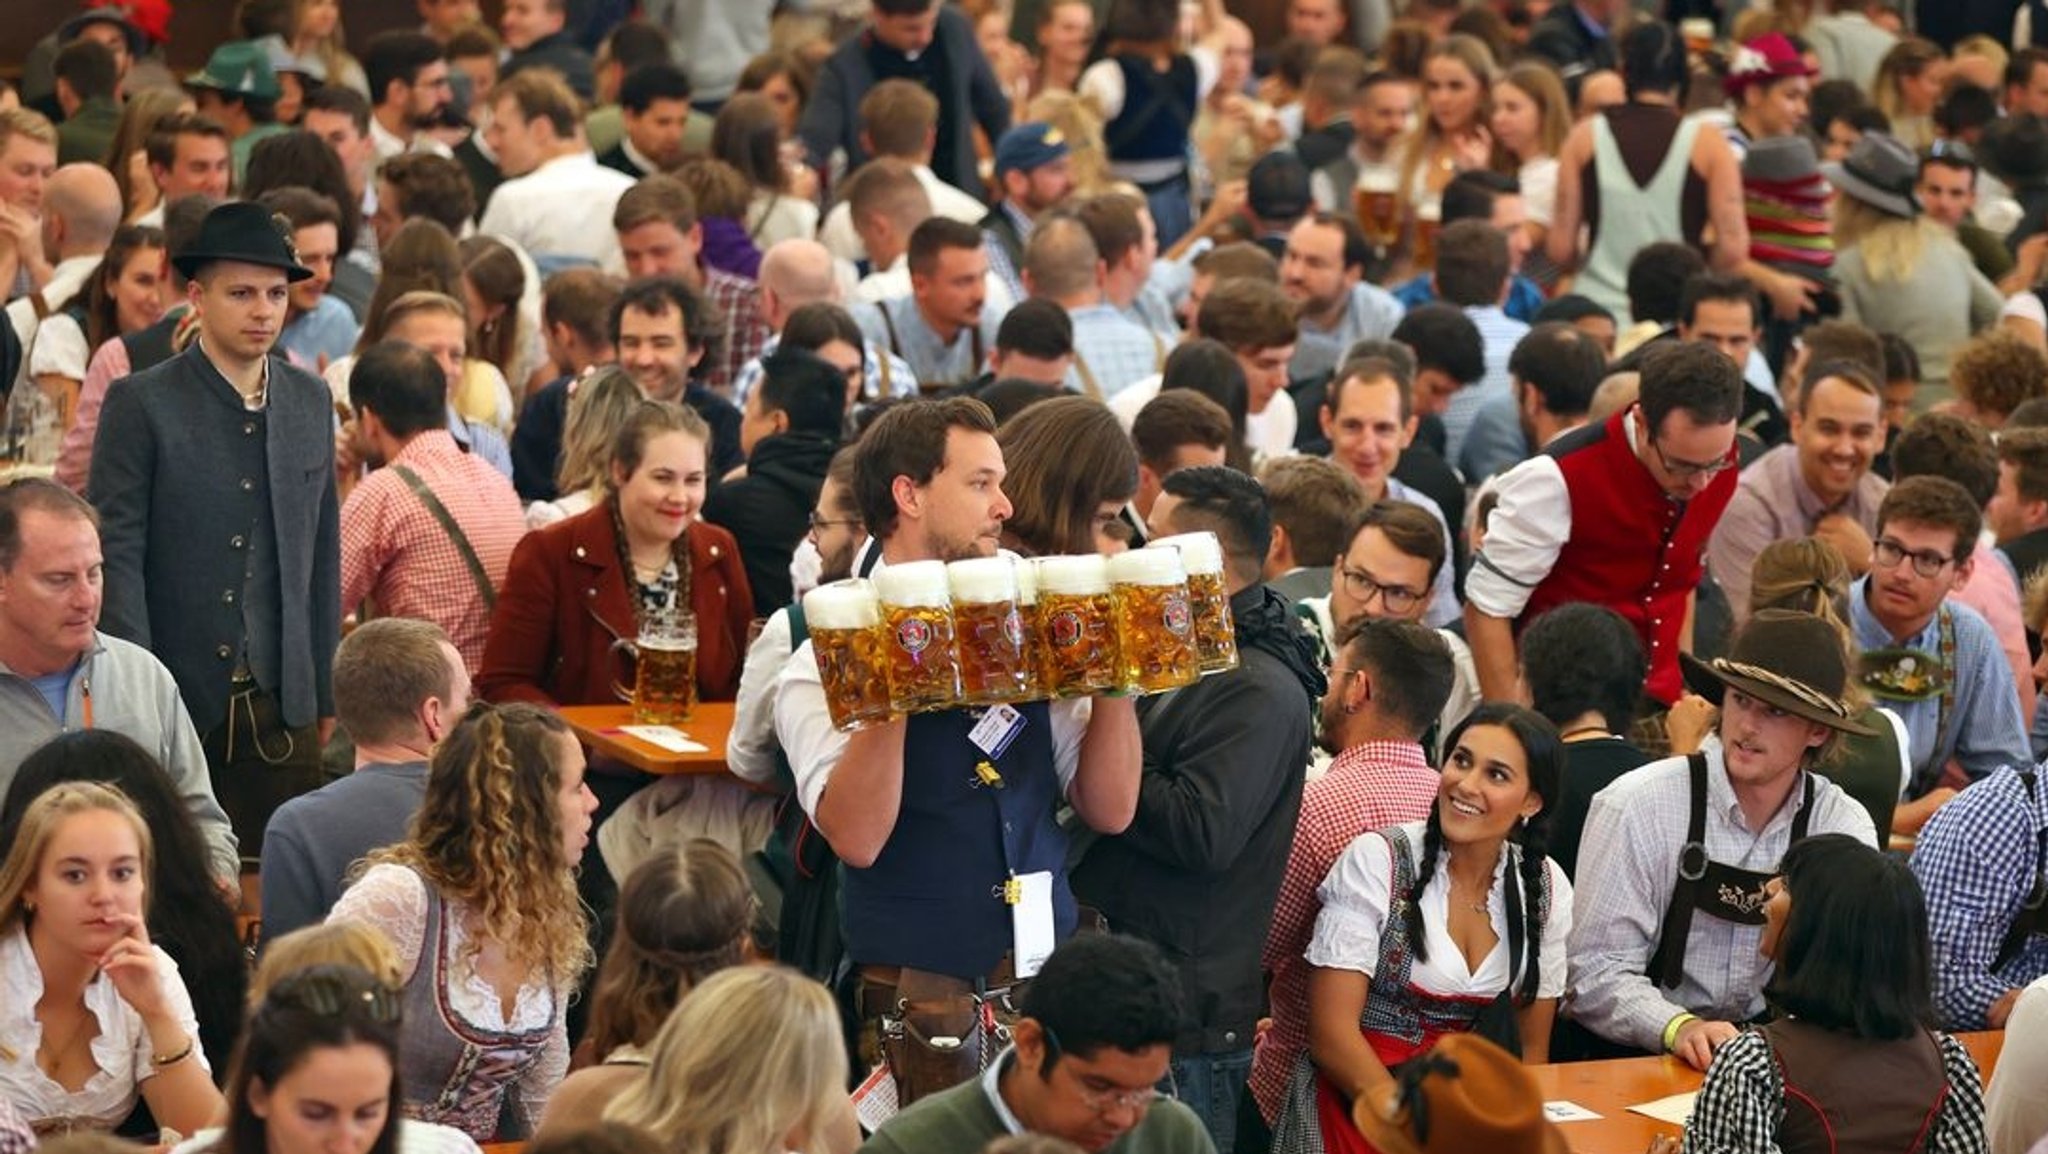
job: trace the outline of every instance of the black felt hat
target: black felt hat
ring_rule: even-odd
[[[207,264],[224,260],[281,269],[293,283],[313,277],[313,271],[300,264],[287,222],[252,202],[229,202],[211,209],[192,245],[171,259],[180,274],[190,279]]]

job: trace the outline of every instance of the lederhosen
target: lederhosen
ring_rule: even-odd
[[[1763,925],[1764,886],[1775,873],[1742,869],[1710,860],[1704,845],[1709,769],[1704,755],[1696,752],[1688,757],[1691,792],[1687,837],[1678,861],[1678,876],[1662,923],[1657,947],[1648,964],[1648,975],[1660,988],[1673,989],[1683,981],[1686,945],[1695,911],[1741,926]],[[1813,775],[1806,774],[1800,807],[1794,818],[1788,845],[1806,838],[1815,790]]]
[[[2035,935],[2048,935],[2048,827],[2037,832],[2036,867],[2032,884],[2027,895],[2001,943],[1993,968],[2002,969],[2018,957]],[[2036,772],[2030,770],[2019,774],[2027,788],[2029,800],[2038,810],[2041,803]]]
[[[953,381],[937,382],[919,379],[920,391],[923,395],[929,396],[944,392],[971,380],[981,371],[985,358],[982,333],[979,325],[970,326],[972,365],[966,381]],[[896,326],[885,305],[878,305],[876,310],[882,320],[888,336],[890,352],[899,357],[904,356]],[[885,369],[884,384],[888,380]]]

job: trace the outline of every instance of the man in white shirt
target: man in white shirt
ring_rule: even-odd
[[[437,120],[452,98],[449,67],[437,42],[423,33],[393,30],[374,37],[365,48],[361,60],[369,86],[372,105],[369,132],[378,161],[410,151],[431,151],[448,156],[448,150],[422,129]]]
[[[894,159],[908,165],[930,198],[930,212],[969,224],[979,224],[989,211],[983,201],[939,179],[929,163],[937,140],[938,100],[927,90],[910,81],[898,79],[877,83],[859,102],[862,144],[875,159]],[[856,263],[868,258],[877,270],[885,266],[863,247],[863,238],[854,227],[844,201],[826,214],[818,237],[836,257]]]
[[[493,116],[485,135],[508,179],[493,194],[480,223],[480,231],[509,238],[543,261],[557,257],[596,264],[609,273],[624,273],[625,264],[612,216],[621,195],[635,183],[632,177],[600,165],[580,137],[581,106],[566,84],[546,70],[531,70],[503,80],[493,92]]]
[[[42,287],[34,295],[13,301],[5,310],[26,352],[35,341],[44,314],[74,302],[83,303],[83,294],[121,221],[121,195],[111,175],[100,165],[81,163],[60,167],[47,183],[41,199],[40,250],[56,261]],[[25,381],[32,356],[23,355],[19,378],[8,387],[17,387]]]
[[[158,203],[135,222],[163,228],[166,205],[180,198],[198,195],[217,201],[227,199],[232,174],[229,138],[225,128],[209,118],[196,113],[179,113],[163,120],[145,143],[145,156],[151,178],[158,191]]]

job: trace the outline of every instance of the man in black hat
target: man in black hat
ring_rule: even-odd
[[[1840,631],[1811,614],[1765,609],[1738,638],[1730,656],[1704,663],[1680,656],[1687,686],[1722,707],[1716,734],[1698,754],[1661,760],[1629,773],[1593,797],[1577,860],[1604,864],[1579,874],[1570,946],[1572,973],[1567,1003],[1581,1057],[1663,1050],[1704,1071],[1716,1048],[1766,1011],[1762,993],[1772,963],[1757,950],[1763,930],[1764,887],[1790,844],[1811,834],[1846,833],[1874,846],[1875,834],[1869,812],[1833,783],[1809,770],[1835,756],[1844,734],[1872,735],[1842,699],[1850,676]]]
[[[209,213],[195,243],[172,259],[187,285],[199,335],[181,354],[113,384],[100,415],[87,493],[102,515],[105,562],[105,630],[153,650],[170,668],[204,743],[215,786],[247,857],[260,856],[262,831],[279,803],[321,785],[321,748],[332,727],[330,666],[339,638],[339,544],[330,396],[323,382],[271,354],[289,308],[289,285],[313,275],[298,262],[284,227],[260,206],[246,202],[221,205]]]

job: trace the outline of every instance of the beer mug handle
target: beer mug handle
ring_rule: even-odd
[[[609,652],[612,676],[611,690],[617,698],[628,705],[634,703],[635,693],[633,686],[629,683],[622,684],[617,676],[619,668],[617,658],[622,650],[629,654],[636,663],[639,657],[636,642],[624,639],[617,639],[611,644]]]

